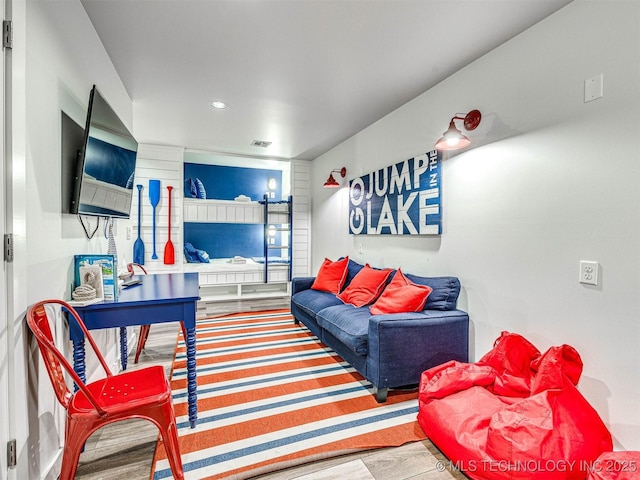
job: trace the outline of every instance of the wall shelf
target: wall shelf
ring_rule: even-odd
[[[237,223],[260,224],[264,222],[264,210],[262,205],[258,202],[242,202],[225,200],[184,198],[183,201],[183,207],[184,211],[183,218],[183,222],[204,223]]]
[[[290,282],[285,280],[271,283],[247,283],[225,284],[200,284],[200,291],[201,301],[210,302],[219,302],[284,297],[290,296]]]

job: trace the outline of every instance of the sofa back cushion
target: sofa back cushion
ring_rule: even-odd
[[[455,310],[461,286],[459,279],[453,276],[431,277],[426,277],[404,273],[407,279],[416,284],[429,286],[433,289],[426,301],[424,308],[426,310]],[[355,276],[364,266],[346,257],[340,260],[348,259],[347,268],[347,275],[344,284],[345,289],[348,286]]]
[[[424,308],[426,310],[455,310],[460,290],[460,283],[458,278],[450,276],[438,277],[425,277],[409,274],[404,275],[412,282],[419,285],[425,285],[431,287],[432,291],[427,298]]]
[[[349,258],[347,268],[347,274],[344,286],[346,289],[349,285],[353,279],[360,271],[364,266],[350,259]]]

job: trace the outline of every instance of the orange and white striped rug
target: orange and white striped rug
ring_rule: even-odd
[[[181,337],[178,344],[171,382],[178,425],[180,446],[186,479],[243,479],[295,465],[355,451],[398,445],[427,438],[417,423],[417,392],[390,392],[386,403],[378,404],[372,394],[371,385],[357,372],[301,325],[295,325],[289,311],[278,310],[198,320],[196,333],[197,351],[198,417],[196,429],[189,428],[187,407],[185,347]],[[159,440],[151,476],[155,480],[173,478],[162,445]]]

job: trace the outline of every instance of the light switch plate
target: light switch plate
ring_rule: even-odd
[[[603,97],[603,74],[598,75],[589,79],[585,80],[584,93],[584,102],[586,103],[602,97]]]

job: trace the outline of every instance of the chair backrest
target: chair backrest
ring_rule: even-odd
[[[63,354],[56,346],[54,337],[51,330],[50,321],[45,306],[50,305],[58,305],[68,312],[70,316],[69,321],[75,321],[84,333],[85,337],[105,371],[106,376],[113,376],[86,327],[73,307],[64,301],[58,300],[45,300],[32,305],[27,312],[27,323],[36,338],[43,361],[45,365],[58,401],[67,409],[73,395],[64,379],[64,372],[69,374],[77,386],[101,415],[107,415],[98,402],[72,367]]]

